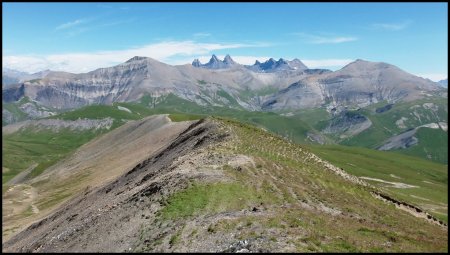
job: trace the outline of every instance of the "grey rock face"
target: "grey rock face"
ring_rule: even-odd
[[[256,65],[269,70],[279,70],[272,72],[256,72],[236,63],[228,54],[222,62],[215,56],[204,66],[198,60],[191,65],[171,66],[146,57],[134,57],[126,62],[109,68],[101,68],[88,73],[74,74],[63,72],[49,72],[43,79],[16,84],[2,90],[2,102],[14,102],[25,96],[45,107],[59,109],[71,109],[92,104],[110,104],[114,102],[130,102],[139,100],[145,94],[160,97],[172,93],[181,98],[203,105],[210,105],[240,107],[251,110],[267,110],[274,111],[288,109],[299,109],[319,107],[323,106],[338,109],[343,106],[363,107],[384,100],[393,103],[403,100],[407,101],[442,93],[443,89],[432,82],[407,73],[391,65],[358,60],[335,72],[321,69],[301,69],[305,67],[299,60],[288,61],[283,59],[276,61],[272,59],[263,63],[257,62]],[[266,95],[259,95],[255,92],[272,87],[276,92]],[[249,97],[241,95],[247,91],[255,94]],[[223,97],[223,90],[235,100]]]
[[[192,66],[197,67],[199,67],[209,69],[223,69],[230,68],[234,66],[239,65],[229,56],[231,55],[226,55],[223,61],[219,60],[216,55],[213,54],[209,62],[203,65],[203,64],[199,63],[201,62],[197,59],[196,59],[192,62]]]
[[[312,108],[321,105],[330,105],[334,107],[347,106],[364,107],[385,100],[390,103],[394,103],[398,101],[411,101],[417,99],[439,94],[442,90],[434,83],[428,80],[407,73],[392,65],[384,63],[371,62],[358,60],[337,71],[333,72],[321,72],[320,74],[307,76],[299,82],[304,85],[300,86],[294,84],[286,90],[281,90],[269,98],[263,105],[263,109],[274,110]]]
[[[448,79],[443,79],[445,80],[440,80],[438,83],[439,85],[445,88],[448,88]]]
[[[303,64],[300,60],[296,59],[295,59],[291,61],[285,60],[281,58],[277,61],[272,58],[271,58],[263,63],[262,63],[257,60],[254,65],[250,66],[245,66],[250,70],[251,70],[255,72],[272,72],[285,71],[300,70],[304,70],[308,69],[306,65]]]
[[[2,119],[5,123],[9,124],[12,123],[17,122],[17,117],[9,111],[7,109],[3,109],[2,112]]]
[[[193,66],[196,67],[201,67],[202,66],[201,62],[197,59],[194,59],[194,61],[192,63]]]
[[[5,68],[3,68],[2,73],[2,86],[6,86],[7,87],[10,85],[15,84],[26,81],[31,80],[44,78],[46,75],[50,73],[50,70],[47,70],[31,74],[25,72],[21,72],[16,70]]]
[[[292,109],[297,109],[312,108],[320,106],[323,102],[323,98],[319,87],[302,80],[291,85],[288,88],[280,90],[279,92],[274,95],[269,97],[262,105],[262,109],[267,110]]]
[[[29,120],[5,126],[2,128],[2,132],[5,134],[13,133],[26,128],[33,128],[37,130],[49,129],[53,131],[57,132],[61,129],[67,128],[67,129],[80,131],[87,130],[110,129],[113,123],[113,119],[108,117],[103,119],[81,119],[70,121],[72,120],[49,119]]]
[[[404,149],[412,146],[418,143],[418,139],[414,136],[417,130],[418,129],[414,129],[407,131],[400,134],[396,136],[390,138],[386,141],[385,141],[383,145],[377,148],[379,150],[384,150],[382,151],[397,149]]]
[[[39,109],[35,104],[31,103],[26,103],[22,105],[19,108],[31,118],[37,118],[46,117],[50,116],[54,114],[53,112],[45,109]]]
[[[15,84],[14,86],[6,88],[2,88],[2,101],[7,103],[10,102],[14,102],[19,100],[24,96],[25,90],[25,86],[23,85]]]
[[[337,115],[331,120],[329,124],[322,132],[326,134],[341,134],[340,138],[344,138],[349,137],[356,135],[369,128],[373,124],[368,118],[361,114],[353,112],[342,112]]]

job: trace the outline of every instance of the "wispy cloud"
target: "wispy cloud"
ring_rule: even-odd
[[[60,32],[64,32],[67,37],[72,37],[88,31],[89,31],[106,27],[114,26],[122,24],[134,22],[137,18],[132,18],[124,20],[118,20],[110,22],[106,21],[102,21],[93,23],[94,20],[98,19],[98,17],[94,18],[90,18],[78,19],[74,21],[68,22],[57,26],[55,30]]]
[[[263,47],[267,44],[261,43],[204,43],[193,41],[164,41],[156,43],[150,44],[144,46],[121,50],[78,53],[43,55],[25,55],[3,56],[3,66],[13,69],[29,72],[36,72],[47,69],[77,73],[90,71],[102,67],[106,67],[118,64],[124,62],[134,56],[143,56],[150,57],[169,64],[178,64],[180,60],[188,57],[192,60],[195,56],[200,56],[210,54],[218,50],[242,48]]]
[[[79,19],[72,21],[58,25],[55,29],[56,30],[63,30],[72,28],[80,25],[89,21],[89,19]]]
[[[347,36],[327,35],[322,35],[303,33],[291,33],[291,35],[294,35],[299,37],[304,40],[308,43],[313,44],[335,44],[349,42],[358,40],[358,38],[353,36]]]
[[[211,36],[211,33],[200,32],[198,33],[194,33],[193,36],[196,37],[207,37]]]
[[[412,22],[411,20],[407,20],[399,23],[375,23],[371,25],[371,28],[374,29],[390,31],[397,31],[402,30],[408,27]]]

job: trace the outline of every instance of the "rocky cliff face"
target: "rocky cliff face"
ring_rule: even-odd
[[[114,102],[136,101],[146,94],[157,96],[166,95],[170,93],[201,105],[213,105],[237,107],[253,110],[274,110],[311,108],[328,105],[333,107],[347,105],[354,105],[362,107],[384,100],[394,102],[403,100],[408,101],[433,95],[444,90],[432,82],[407,73],[392,65],[358,60],[335,72],[319,69],[308,69],[298,58],[291,61],[281,59],[277,61],[271,59],[263,63],[256,62],[252,67],[239,65],[228,54],[222,62],[214,54],[210,61],[203,66],[197,59],[192,65],[170,66],[147,57],[135,57],[122,64],[112,67],[98,69],[89,73],[75,74],[60,72],[49,72],[43,78],[24,82],[3,90],[3,102],[14,102],[25,96],[47,107],[58,109],[70,109],[92,104],[110,104]],[[256,92],[270,87],[277,91],[272,94],[260,96]],[[250,97],[242,95],[245,91],[253,93]]]
[[[304,70],[308,69],[306,65],[303,64],[300,60],[296,59],[289,61],[282,58],[281,58],[277,61],[272,58],[270,58],[270,59],[262,63],[257,60],[254,65],[250,66],[245,66],[250,70],[251,70],[255,72],[274,72],[285,71],[300,70]]]
[[[209,69],[224,69],[229,68],[240,65],[234,61],[231,57],[230,55],[226,55],[223,61],[218,59],[216,55],[212,55],[211,59],[210,60],[207,64],[201,64],[201,62],[197,59],[196,59],[192,62],[192,66],[197,67],[199,67]]]
[[[394,103],[398,101],[409,101],[434,95],[436,95],[442,90],[434,83],[430,81],[410,74],[392,65],[360,60],[358,60],[337,71],[333,72],[324,72],[304,78],[304,79],[273,95],[262,105],[263,109],[274,110],[308,108],[312,108],[322,105],[329,105],[334,107],[343,106],[351,106],[364,107],[384,100]]]

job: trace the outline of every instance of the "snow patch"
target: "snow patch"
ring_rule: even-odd
[[[118,109],[124,111],[131,113],[132,113],[132,111],[125,107],[119,106],[118,105]]]
[[[420,186],[416,186],[403,183],[397,182],[391,182],[375,178],[368,177],[364,177],[364,176],[362,177],[358,177],[362,179],[370,180],[378,182],[387,183],[385,184],[390,184],[390,187],[397,188],[416,188]]]
[[[448,124],[445,122],[438,122],[438,124],[442,130],[447,132],[448,128]]]
[[[423,127],[434,129],[439,129],[439,125],[436,123],[427,123],[429,124],[425,124],[418,127],[418,128]]]

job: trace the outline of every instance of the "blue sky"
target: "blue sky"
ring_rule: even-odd
[[[254,63],[255,59],[262,61],[270,57],[291,59],[298,58],[311,68],[327,68],[335,70],[356,59],[387,62],[396,65],[406,71],[435,80],[447,77],[448,55],[448,3],[245,3],[57,3],[3,3],[3,66],[23,71],[34,72],[47,69],[75,72],[86,72],[101,67],[111,66],[123,62],[136,55],[151,57],[169,64],[186,64],[197,58],[205,63],[212,53],[222,57],[228,53],[238,62],[245,64]]]

